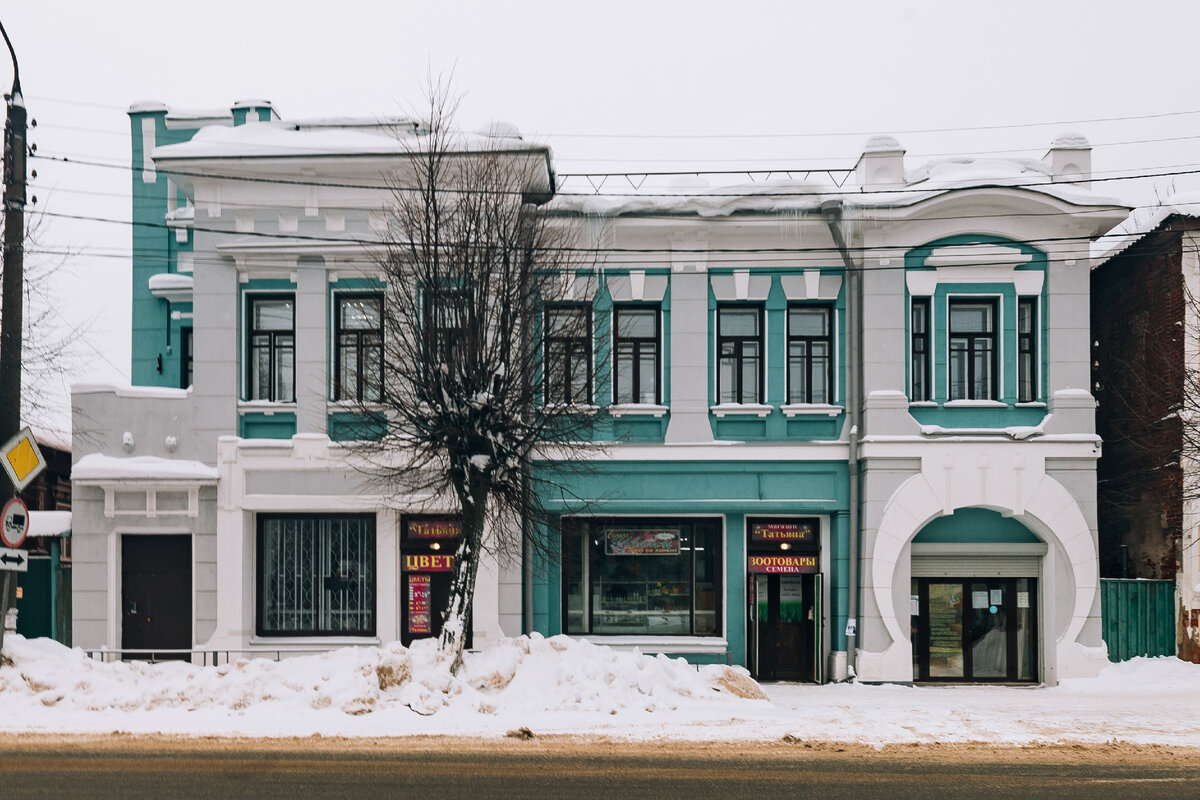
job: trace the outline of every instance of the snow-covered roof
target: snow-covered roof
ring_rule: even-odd
[[[215,481],[218,476],[217,469],[194,460],[174,459],[150,456],[116,457],[93,453],[81,458],[72,468],[72,479],[77,480],[170,480]]]
[[[72,384],[69,391],[73,394],[112,393],[119,397],[161,399],[186,399],[188,395],[188,390],[169,387],[127,386],[120,387],[109,384]]]
[[[28,533],[29,537],[60,536],[71,531],[72,516],[70,511],[44,511],[34,510],[30,512],[30,524]]]
[[[626,214],[669,213],[716,217],[738,212],[815,211],[827,200],[839,198],[848,205],[872,207],[892,207],[913,205],[943,192],[968,188],[1011,187],[1046,195],[1074,205],[1091,206],[1124,206],[1119,200],[1095,194],[1078,183],[1053,182],[1050,166],[1033,159],[956,158],[932,161],[906,174],[906,185],[894,190],[865,192],[849,184],[837,185],[830,181],[779,179],[720,186],[685,186],[647,180],[637,186],[608,183],[593,194],[578,190],[558,194],[547,207],[557,211],[614,216]]]
[[[1145,206],[1134,209],[1124,221],[1093,243],[1091,250],[1093,264],[1097,266],[1117,255],[1150,233],[1157,229],[1172,216],[1195,218],[1200,217],[1200,191],[1191,191],[1171,195],[1159,204],[1152,206]]]
[[[152,153],[155,161],[206,158],[220,158],[365,155],[407,155],[420,147],[422,137],[412,136],[411,121],[404,121],[398,126],[386,121],[364,121],[345,121],[340,125],[287,122],[267,122],[229,127],[217,125],[201,128],[190,141],[157,147]],[[476,152],[500,147],[513,150],[546,150],[545,146],[532,144],[521,139],[489,131],[488,135],[462,133],[454,138],[450,145],[458,152]]]

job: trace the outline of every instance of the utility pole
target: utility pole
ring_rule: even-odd
[[[24,212],[26,197],[27,114],[20,86],[17,60],[7,32],[0,22],[0,31],[12,57],[14,76],[11,92],[6,96],[7,110],[3,147],[4,183],[3,280],[0,289],[0,415],[0,442],[5,442],[18,433],[21,427],[21,376],[22,360]],[[11,571],[3,571],[0,583],[0,650],[3,645],[5,619],[15,600],[16,575]],[[7,486],[0,487],[0,499],[16,496],[16,488]]]

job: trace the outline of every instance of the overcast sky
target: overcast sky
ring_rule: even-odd
[[[39,155],[128,166],[130,154],[128,106],[140,100],[160,100],[175,108],[228,109],[237,99],[268,98],[284,118],[391,115],[418,105],[427,74],[452,72],[463,101],[459,122],[472,129],[500,119],[553,146],[560,173],[687,169],[850,168],[870,134],[892,133],[908,148],[910,170],[932,156],[985,153],[1040,158],[1054,135],[1071,129],[1093,142],[1093,170],[1100,175],[1200,170],[1200,100],[1190,88],[1200,73],[1200,2],[1041,1],[1037,2],[687,2],[364,2],[113,2],[41,0],[6,4],[0,15],[16,50]],[[129,381],[129,172],[36,158],[31,192],[48,213],[119,221],[88,222],[47,215],[40,224],[38,249],[73,253],[65,259],[35,252],[26,260],[31,270],[55,263],[47,338],[82,324],[73,359],[60,360],[55,377],[30,389],[60,408],[39,421],[65,429],[66,384]],[[1105,184],[1104,192],[1133,202],[1150,202],[1172,189],[1200,187],[1194,174],[1148,182]],[[12,71],[0,58],[0,85],[9,86]]]

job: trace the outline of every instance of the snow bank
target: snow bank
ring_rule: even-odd
[[[562,636],[546,639],[537,635],[507,640],[487,650],[467,654],[461,676],[451,675],[433,640],[418,641],[410,649],[394,643],[378,647],[348,648],[278,661],[245,658],[217,666],[202,667],[186,663],[102,662],[48,639],[29,640],[11,633],[5,640],[5,663],[0,669],[0,704],[7,710],[0,729],[49,731],[154,730],[177,732],[237,732],[284,736],[305,732],[382,734],[493,731],[532,723],[544,731],[543,712],[573,712],[605,717],[634,711],[639,714],[751,704],[765,705],[766,697],[742,669],[722,666],[693,667],[683,660],[619,652]],[[372,724],[353,724],[350,719],[369,715],[378,719]],[[443,717],[432,726],[421,718]]]
[[[689,665],[679,659],[622,652],[565,637],[519,637],[467,655],[461,676],[451,676],[431,641],[345,649],[283,660],[243,659],[214,668],[180,663],[100,662],[53,642],[10,634],[5,640],[5,664],[0,671],[0,730],[12,732],[159,732],[192,735],[299,736],[502,735],[525,727],[534,733],[600,736],[625,740],[670,739],[741,741],[844,741],[876,745],[917,742],[1026,744],[1116,741],[1200,747],[1200,667],[1171,658],[1139,659],[1106,667],[1098,678],[1066,680],[1056,687],[970,686],[758,685],[739,667]]]

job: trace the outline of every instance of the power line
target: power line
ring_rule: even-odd
[[[1181,117],[1200,114],[1200,109],[1145,114],[1013,123],[1000,123],[988,125],[957,126],[884,130],[816,131],[781,133],[686,133],[640,134],[562,132],[534,132],[529,135],[569,138],[646,139],[747,139],[835,137],[918,134],[1020,129],[1043,127],[1135,121]],[[129,109],[125,106],[41,95],[31,95],[26,98],[51,103],[114,110],[127,113]]]
[[[856,190],[753,192],[752,197],[802,197],[891,195],[937,191],[949,191],[990,186],[1009,188],[1031,188],[1178,176],[1200,173],[1200,169],[1168,170],[1126,175],[1105,175],[1058,180],[1050,183],[1045,179],[1024,183],[988,183],[983,181],[971,187],[955,187],[951,189],[917,185],[894,189]],[[198,172],[158,167],[164,174],[217,180],[324,188],[336,188],[381,191],[418,191],[421,187],[403,186],[390,186],[383,182],[373,184],[318,181]],[[680,176],[702,174],[767,174],[853,172],[849,169],[807,169],[802,167],[760,170],[649,172],[631,171],[616,173],[565,173],[559,177],[634,178]],[[626,192],[571,192],[559,191],[554,194],[560,197],[624,197],[647,198],[662,197],[681,198],[696,197],[710,198],[747,196],[746,192]],[[142,170],[131,165],[83,161],[57,156],[38,154],[34,158],[62,163],[79,164],[136,172]],[[514,190],[485,189],[481,190],[446,190],[461,193],[525,194]]]

